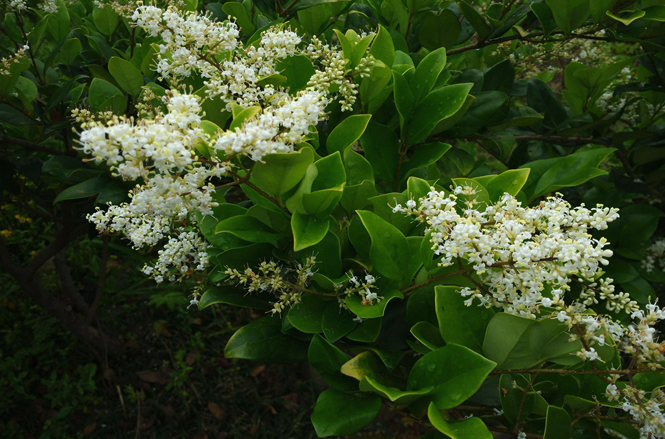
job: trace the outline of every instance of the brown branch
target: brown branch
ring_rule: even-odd
[[[538,374],[537,371],[532,377],[526,388],[524,389],[523,394],[516,416],[515,422],[513,426],[511,431],[513,434],[517,432],[518,427],[520,423],[520,419],[523,409],[524,404],[530,388],[531,388]]]
[[[52,148],[44,146],[28,141],[7,136],[2,138],[3,142],[13,145],[49,154],[56,155],[61,155],[76,156],[76,151],[65,151]]]
[[[110,239],[109,235],[103,235],[103,241],[100,262],[96,295],[93,303],[86,317],[86,323],[90,325],[100,304],[103,291],[104,291],[105,281],[109,256],[108,255],[109,239]]]
[[[58,273],[64,292],[70,299],[77,310],[86,316],[90,310],[89,306],[86,302],[76,286],[71,274],[71,272],[67,264],[65,250],[61,250],[54,258],[56,271]]]
[[[589,370],[582,370],[560,369],[547,368],[541,369],[536,368],[534,369],[523,369],[501,370],[495,370],[489,373],[492,375],[510,374],[521,373],[529,374],[538,373],[552,373],[563,374],[586,375],[594,375],[598,376],[606,374],[611,375],[633,375],[638,373],[645,372],[645,370],[633,369],[634,370],[626,369],[613,369],[605,370],[601,369]]]

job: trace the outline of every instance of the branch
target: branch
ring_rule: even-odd
[[[29,276],[33,276],[42,265],[66,247],[66,245],[79,235],[84,233],[87,229],[87,224],[82,224],[73,229],[62,228],[57,234],[53,242],[52,242],[38,253],[33,258],[24,268],[19,269]]]
[[[86,319],[86,322],[89,326],[100,304],[105,284],[105,280],[109,256],[108,255],[109,239],[110,239],[109,235],[104,235],[102,239],[103,239],[102,249],[100,261],[98,281],[96,295],[93,303],[88,312]]]
[[[44,146],[28,141],[7,136],[2,138],[3,142],[13,145],[22,147],[44,153],[55,155],[61,155],[76,156],[76,152],[72,151],[70,152],[56,149]]]
[[[76,286],[67,263],[65,250],[61,250],[55,257],[55,264],[56,270],[60,278],[63,289],[67,295],[72,301],[78,311],[84,314],[88,314],[90,309],[89,306],[81,295],[78,288]]]
[[[577,375],[593,375],[600,376],[605,374],[612,375],[632,375],[646,371],[643,369],[615,369],[605,370],[601,369],[589,370],[553,369],[548,368],[544,369],[537,369],[523,369],[501,370],[495,370],[489,373],[492,375],[510,374],[521,373],[527,374],[542,373],[572,374]]]

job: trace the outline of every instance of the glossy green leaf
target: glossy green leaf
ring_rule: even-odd
[[[282,333],[282,320],[277,316],[265,316],[241,328],[229,340],[225,348],[224,354],[226,358],[237,358],[272,363],[288,363],[304,361],[307,357],[308,343]]]
[[[313,151],[309,148],[302,148],[296,153],[278,153],[268,154],[263,157],[261,161],[256,163],[252,172],[252,176],[257,185],[275,195],[281,195],[287,192],[294,187],[301,181],[305,174],[309,165],[313,163],[314,157]]]
[[[431,350],[435,350],[444,346],[444,342],[438,328],[430,323],[425,321],[420,321],[413,326],[410,331],[413,336],[425,346]]]
[[[357,141],[363,134],[372,115],[362,115],[353,115],[348,117],[335,127],[328,137],[326,147],[329,154],[331,154],[337,151],[343,154],[346,150],[349,147]]]
[[[225,2],[222,7],[223,12],[232,17],[234,17],[236,22],[244,34],[249,36],[253,34],[256,29],[246,11],[242,3],[230,2]]]
[[[397,406],[403,405],[407,405],[425,395],[429,394],[435,387],[432,386],[413,391],[403,391],[393,387],[385,386],[369,376],[365,376],[360,383],[360,390],[367,392],[372,392],[392,402]]]
[[[321,375],[329,386],[338,390],[357,390],[358,386],[357,382],[352,378],[342,374],[340,371],[341,367],[349,360],[349,356],[317,334],[313,337],[308,350],[308,361]]]
[[[406,270],[408,265],[409,257],[409,247],[406,239],[402,233],[394,226],[384,220],[374,213],[367,211],[357,211],[360,219],[370,235],[372,244],[370,251],[370,257],[375,269],[383,276],[389,279],[396,280],[404,280],[407,274]]]
[[[291,223],[294,239],[294,251],[299,251],[316,244],[322,240],[328,231],[329,225],[328,217],[317,217],[309,215],[303,215],[296,211],[293,214],[291,218]]]
[[[547,5],[551,8],[555,21],[566,34],[570,34],[574,30],[578,28],[584,23],[591,13],[590,6],[590,0],[546,0]]]
[[[118,97],[124,100],[124,95],[120,90],[110,83],[98,78],[94,78],[91,83],[88,94],[88,98],[91,106],[95,111],[102,111],[106,109],[109,101],[115,97]]]
[[[466,18],[476,31],[481,39],[488,37],[491,33],[491,28],[481,14],[472,6],[465,1],[458,1],[457,4],[459,8],[462,12]]]
[[[372,166],[373,170],[377,177],[387,182],[393,182],[396,176],[399,157],[399,141],[393,130],[383,125],[374,122],[370,122],[360,140],[366,158]]]
[[[129,62],[118,57],[112,57],[109,61],[108,67],[109,71],[116,81],[125,92],[136,98],[140,92],[144,83],[143,76],[140,71]]]
[[[357,325],[354,315],[341,307],[332,305],[324,312],[322,322],[322,330],[327,340],[333,343],[350,333]]]
[[[245,288],[225,285],[223,286],[214,286],[209,288],[200,298],[198,306],[200,311],[214,304],[225,304],[263,310],[270,310],[273,306],[270,301],[274,301],[274,296],[270,294],[258,292],[248,293]]]
[[[486,334],[483,344],[483,352],[486,357],[498,364],[500,369],[516,369],[528,367],[538,363],[538,358],[533,352],[529,342],[530,332],[537,321],[505,313],[497,313],[490,321],[487,327]]]
[[[402,179],[406,179],[412,174],[419,169],[427,167],[437,162],[451,147],[451,145],[440,142],[433,142],[419,145],[415,148],[410,158],[401,165],[400,170],[400,176]]]
[[[118,14],[115,12],[111,6],[105,6],[103,9],[95,8],[92,13],[93,21],[98,30],[103,34],[109,37],[116,29],[119,26],[120,22]]]
[[[551,405],[547,409],[545,430],[544,435],[544,439],[569,439],[570,437],[571,420],[567,411],[561,408]]]
[[[430,403],[428,410],[428,417],[433,426],[440,432],[451,439],[491,439],[494,437],[480,418],[474,417],[453,422],[447,422],[441,415],[435,403]]]
[[[487,188],[491,200],[494,202],[498,201],[503,196],[504,192],[516,197],[527,181],[530,171],[529,167],[520,169],[509,170],[500,174],[493,179]]]
[[[391,67],[395,57],[395,49],[390,34],[383,26],[379,25],[379,29],[372,43],[369,53],[376,59]]]
[[[236,131],[237,129],[241,129],[245,122],[261,112],[261,106],[252,106],[243,109],[242,107],[238,109],[238,113],[236,113],[234,108],[233,120],[229,127],[229,131]]]
[[[429,93],[417,106],[414,111],[409,125],[408,140],[408,144],[415,144],[423,142],[436,126],[441,121],[453,115],[461,108],[465,101],[467,96],[473,85],[471,84],[456,84],[437,89]]]
[[[57,11],[49,15],[47,29],[50,35],[58,42],[64,40],[69,34],[71,30],[70,21],[70,15],[68,11],[67,6],[63,1],[60,0],[56,2],[57,7]]]
[[[367,425],[377,416],[381,407],[381,398],[365,393],[351,393],[330,389],[319,394],[311,419],[318,437],[324,437],[354,434]]]
[[[454,46],[462,30],[460,22],[454,12],[449,9],[445,9],[438,14],[432,12],[428,12],[424,15],[419,32],[418,38],[422,45],[429,50],[435,50],[441,47],[449,49]]]
[[[266,242],[272,242],[286,235],[276,232],[259,220],[251,216],[243,215],[229,218],[219,222],[216,227],[216,233],[227,232],[247,241],[259,243]]]
[[[98,194],[109,182],[109,178],[105,176],[99,176],[84,181],[78,184],[69,187],[60,192],[56,197],[53,202],[55,204],[62,201],[76,199],[87,198]]]
[[[414,105],[416,105],[429,93],[436,82],[439,75],[444,68],[447,60],[445,47],[442,47],[433,51],[423,58],[418,65],[412,79],[411,77],[410,85],[414,100]]]
[[[533,161],[521,166],[521,168],[531,168],[529,178],[523,189],[529,200],[563,188],[579,185],[597,176],[608,174],[608,172],[597,168],[604,159],[614,151],[612,148],[597,148],[599,149],[582,150],[564,157]]]
[[[290,94],[295,94],[296,92],[305,88],[311,77],[315,72],[314,68],[310,59],[303,55],[298,55],[286,58],[278,62],[275,69],[287,78],[284,86],[289,88]]]
[[[432,393],[429,397],[438,409],[447,409],[455,407],[475,393],[497,364],[487,359],[463,346],[453,345],[448,345],[426,354],[415,363],[409,375],[407,385],[408,390],[422,389],[431,386],[436,386]]]
[[[369,319],[381,317],[384,315],[386,307],[390,301],[396,298],[401,299],[404,297],[402,293],[397,290],[390,290],[386,292],[380,292],[379,296],[383,298],[379,302],[375,302],[370,305],[362,305],[362,299],[358,294],[351,295],[347,295],[345,299],[345,303],[349,310],[362,319]]]
[[[491,309],[480,306],[477,302],[466,307],[465,300],[459,293],[461,287],[453,286],[435,286],[436,313],[441,337],[449,344],[456,344],[461,345],[480,353],[482,352],[482,346],[487,326],[495,312]]]
[[[370,343],[374,342],[378,338],[382,325],[382,319],[378,318],[374,319],[369,319],[365,320],[358,324],[356,328],[347,334],[347,338],[353,341],[366,343]]]

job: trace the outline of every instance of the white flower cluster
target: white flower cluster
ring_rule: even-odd
[[[55,0],[45,0],[40,6],[40,7],[45,13],[50,14],[57,12],[58,8],[57,4],[56,4]]]
[[[172,89],[170,98],[166,99],[167,114],[159,114],[154,118],[143,118],[136,121],[130,118],[112,116],[110,121],[84,123],[79,142],[83,152],[93,157],[96,163],[105,162],[126,180],[134,180],[140,177],[145,178],[152,172],[167,174],[174,172],[181,172],[193,163],[195,158],[194,145],[203,138],[202,131],[199,125],[201,121],[200,99],[196,95],[181,94]]]
[[[159,256],[158,260],[154,266],[146,265],[143,270],[145,274],[152,276],[157,283],[163,282],[166,276],[171,283],[176,280],[178,274],[182,276],[186,275],[192,270],[204,271],[207,266],[209,261],[209,256],[206,250],[208,244],[198,233],[190,231],[181,231],[176,237],[170,237],[164,248],[158,251]],[[171,271],[175,270],[176,275]]]
[[[242,127],[232,131],[220,132],[212,143],[213,149],[222,151],[226,156],[244,155],[249,157],[254,161],[260,161],[265,154],[294,152],[294,145],[301,143],[309,132],[310,127],[314,127],[321,120],[325,117],[325,108],[326,102],[317,92],[307,91],[299,94],[295,99],[283,99],[283,105],[267,107],[264,111],[248,121]]]
[[[608,244],[604,238],[597,240],[591,236],[590,229],[604,230],[608,223],[619,217],[617,210],[599,206],[590,210],[584,207],[573,208],[560,197],[552,197],[532,208],[524,207],[511,195],[505,194],[497,204],[481,208],[474,199],[475,188],[459,186],[452,195],[432,189],[417,205],[413,200],[404,207],[398,205],[392,210],[407,212],[426,224],[436,255],[441,256],[440,266],[467,261],[471,263],[476,274],[487,287],[476,290],[466,289],[461,293],[480,299],[482,305],[500,307],[510,313],[534,318],[540,306],[549,306],[566,291],[575,276],[583,280],[593,282],[599,273],[600,266],[606,264],[613,251],[603,248]],[[469,200],[460,208],[460,195]],[[551,287],[551,293],[546,292],[546,285]]]
[[[358,279],[358,277],[354,275],[348,278],[349,283],[348,287],[342,294],[342,296],[350,295],[356,293],[360,295],[362,299],[362,305],[372,305],[381,301],[383,297],[378,295],[375,291],[371,290],[376,288],[375,281],[376,283],[376,278],[370,274],[366,274],[363,281]]]
[[[213,21],[210,17],[192,12],[185,14],[173,7],[163,10],[157,7],[140,5],[131,16],[136,25],[145,29],[150,37],[160,37],[164,43],[159,44],[157,71],[165,78],[175,80],[180,77],[186,77],[191,75],[193,69],[201,70],[204,75],[209,75],[214,68],[208,57],[212,57],[213,62],[216,55],[235,50],[238,44],[238,27],[232,22],[220,23]]]
[[[646,257],[642,261],[642,266],[646,272],[651,272],[655,269],[665,270],[665,238],[658,238],[647,248],[646,253]]]
[[[9,7],[18,11],[26,10],[27,8],[26,0],[10,0],[9,3]]]
[[[665,404],[665,393],[659,388],[654,390],[650,393],[627,384],[622,389],[615,384],[611,383],[607,385],[605,395],[609,401],[617,401],[621,402],[620,408],[632,416],[633,420],[639,425],[640,437],[643,439],[661,439],[665,438],[665,415],[662,409]]]

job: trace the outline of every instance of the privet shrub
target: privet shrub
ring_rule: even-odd
[[[503,1],[369,0],[357,1],[271,0],[198,4],[193,0],[141,4],[128,1],[11,1],[6,6],[0,93],[6,164],[17,180],[28,174],[26,161],[41,166],[34,183],[50,182],[58,194],[54,204],[95,197],[99,208],[88,216],[99,232],[121,234],[137,249],[159,247],[158,258],[142,270],[159,284],[193,277],[200,282],[190,301],[201,309],[219,303],[265,310],[266,315],[238,331],[225,348],[227,357],[272,362],[310,362],[330,387],[319,396],[311,418],[319,437],[352,434],[372,422],[383,405],[405,412],[432,431],[423,437],[488,438],[499,432],[522,438],[665,437],[663,352],[656,328],[665,317],[654,288],[663,280],[663,239],[652,240],[662,213],[665,82],[665,7],[657,1],[555,0]]]

